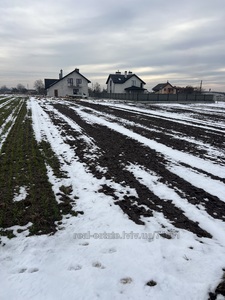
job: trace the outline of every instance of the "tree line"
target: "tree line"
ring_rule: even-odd
[[[0,89],[0,93],[3,94],[8,94],[6,93],[13,94],[30,94],[30,93],[34,94],[43,95],[46,93],[44,84],[42,80],[40,79],[39,79],[34,82],[34,84],[33,89],[27,89],[23,84],[19,83],[16,86],[16,87],[9,88],[5,85],[1,86]],[[96,83],[91,86],[93,87],[89,87],[89,95],[99,96],[102,94],[106,93],[107,91],[106,89],[102,88],[98,82],[96,82]]]
[[[0,93],[5,94],[28,94],[32,93],[33,94],[44,95],[45,93],[45,89],[43,81],[40,79],[39,79],[34,82],[34,84],[33,89],[29,89],[24,86],[23,84],[19,83],[16,86],[16,87],[9,88],[5,85],[1,86],[0,89]]]
[[[34,82],[34,85],[32,90],[26,88],[23,84],[19,83],[18,83],[16,87],[10,88],[9,88],[5,85],[1,86],[0,89],[0,93],[3,94],[11,93],[14,94],[34,94],[43,95],[47,92],[45,92],[45,87],[43,82],[40,78]],[[107,91],[106,89],[101,87],[101,85],[97,82],[88,88],[89,95],[95,97],[99,97],[104,94],[108,92]],[[204,91],[204,90],[197,87],[189,86],[184,87],[180,87],[176,86],[177,93],[183,93],[187,94],[196,93],[200,93]]]

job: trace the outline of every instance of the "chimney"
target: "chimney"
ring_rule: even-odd
[[[62,79],[63,75],[63,70],[61,68],[59,75],[59,79]]]
[[[116,74],[120,74],[122,73],[118,70],[117,72],[116,70]]]
[[[132,71],[129,71],[128,74],[131,75],[132,73]]]
[[[77,68],[75,68],[75,71],[79,73],[79,69]]]
[[[125,78],[127,78],[127,71],[125,71]]]

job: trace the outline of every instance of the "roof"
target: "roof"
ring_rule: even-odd
[[[135,74],[127,74],[126,78],[125,75],[119,74],[109,74],[108,78],[106,82],[106,84],[108,83],[110,78],[111,78],[114,84],[122,84],[124,83],[129,79],[134,76],[140,80],[143,84],[147,84]]]
[[[172,88],[173,86],[168,82],[165,83],[161,83],[157,85],[153,88],[151,89],[156,92],[156,91],[160,91],[161,90],[169,84]]]
[[[75,72],[85,79],[85,81],[86,79],[88,83],[91,83],[91,81],[89,80],[84,76],[80,73],[79,73],[78,69],[76,69],[74,70],[65,76],[60,79],[56,79],[56,81],[52,82],[53,83],[46,88],[48,88],[54,85],[59,82],[65,78],[69,76],[73,73]],[[52,79],[44,79],[47,80],[54,80]]]
[[[48,89],[49,87],[50,86],[55,82],[59,80],[57,79],[44,79],[45,87],[45,89]]]

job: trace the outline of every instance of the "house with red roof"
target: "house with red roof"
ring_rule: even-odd
[[[166,83],[162,83],[158,84],[153,88],[151,89],[153,90],[155,94],[176,94],[176,88],[174,87],[167,81]]]

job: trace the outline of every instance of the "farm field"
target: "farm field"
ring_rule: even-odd
[[[103,100],[68,101],[59,99],[12,97],[0,96],[0,281],[2,285],[0,299],[130,299],[225,299],[225,285],[223,281],[225,269],[225,103],[183,105],[175,104],[166,104],[142,106]]]

